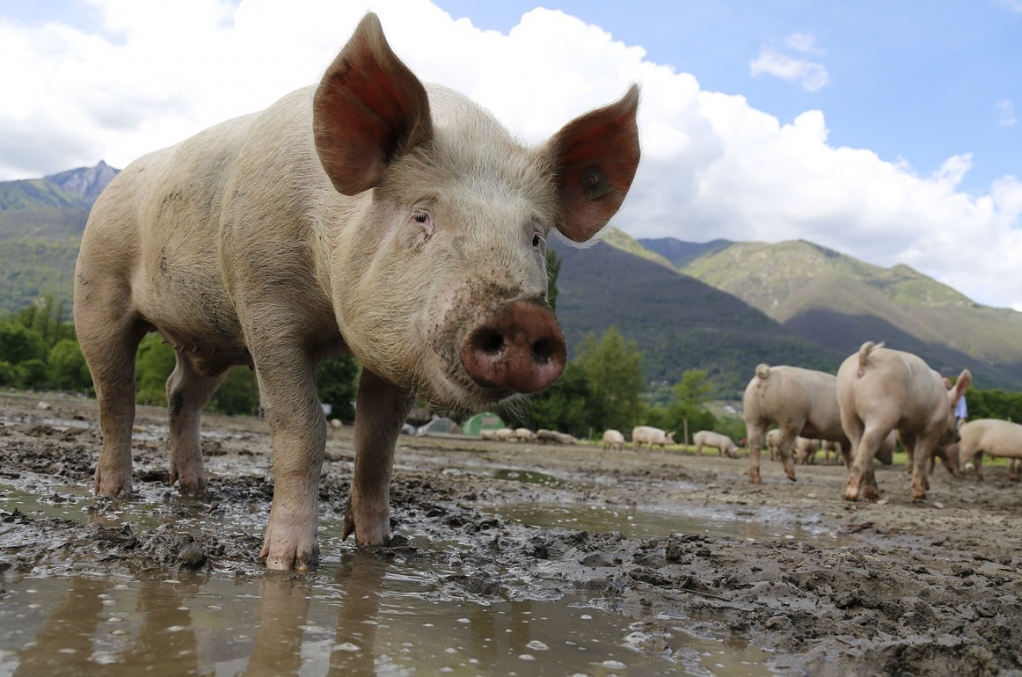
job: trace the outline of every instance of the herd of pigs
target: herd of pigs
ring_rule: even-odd
[[[331,355],[352,353],[363,366],[356,397],[355,462],[343,531],[363,547],[390,542],[390,487],[397,437],[417,396],[451,411],[481,410],[510,397],[541,391],[559,379],[568,358],[565,338],[547,300],[546,241],[556,235],[579,244],[593,239],[619,209],[632,184],[640,159],[637,114],[640,88],[633,84],[620,100],[576,117],[538,147],[521,144],[487,111],[454,90],[421,82],[391,49],[375,14],[367,13],[317,85],[290,93],[263,111],[225,122],[133,162],[118,174],[94,204],[82,240],[75,273],[74,310],[76,333],[95,384],[103,442],[95,473],[95,493],[110,496],[132,492],[132,427],[135,410],[135,356],[142,337],[156,331],[176,350],[176,366],[167,382],[170,425],[170,482],[186,492],[205,492],[207,480],[200,448],[199,416],[231,365],[253,368],[273,445],[274,495],[260,557],[272,569],[304,569],[318,562],[319,487],[327,429],[315,382],[317,365]],[[768,422],[782,428],[781,457],[793,479],[790,451],[796,435],[847,441],[851,456],[846,497],[877,497],[871,462],[892,429],[915,454],[913,484],[917,496],[926,492],[922,462],[955,434],[947,405],[969,385],[966,373],[951,394],[918,358],[869,345],[844,365],[837,379],[792,368],[762,369],[745,397],[754,482],[759,480],[759,450]],[[634,443],[665,444],[654,430],[636,429]]]
[[[795,461],[811,464],[822,447],[829,463],[831,452],[841,454],[848,472],[844,498],[877,500],[879,496],[873,466],[874,460],[890,465],[898,440],[908,453],[914,499],[924,499],[928,488],[927,463],[931,472],[938,457],[954,476],[972,467],[981,480],[983,454],[1009,459],[1009,479],[1019,481],[1022,464],[1022,425],[1003,420],[983,419],[966,422],[955,417],[955,406],[971,384],[971,374],[965,369],[951,388],[945,389],[946,380],[916,355],[868,342],[842,363],[837,375],[796,367],[759,365],[744,394],[743,401],[752,482],[760,483],[760,453],[765,442],[773,460],[781,460],[788,478],[795,481]],[[728,436],[704,430],[693,435],[696,455],[705,447],[717,449],[721,456],[737,457],[737,446]],[[674,443],[673,433],[647,426],[635,427],[631,433],[635,451]],[[623,433],[610,429],[603,434],[604,450],[621,450],[626,442]]]

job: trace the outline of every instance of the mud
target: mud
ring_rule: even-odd
[[[391,592],[414,619],[455,602],[466,623],[480,613],[514,617],[521,605],[544,610],[544,639],[506,648],[524,674],[674,674],[803,674],[1022,675],[1022,486],[1008,480],[1006,466],[990,465],[984,482],[952,477],[938,465],[927,501],[914,502],[904,464],[877,470],[882,501],[874,504],[843,502],[844,470],[836,466],[797,466],[798,482],[788,482],[779,464],[764,463],[762,485],[751,485],[744,473],[748,460],[669,453],[601,452],[601,445],[569,447],[401,436],[392,491],[394,542],[387,548],[361,552],[339,537],[353,460],[352,429],[330,430],[320,498],[322,566],[316,573],[283,577],[264,571],[256,562],[273,488],[267,429],[259,419],[204,416],[203,443],[210,483],[208,495],[194,499],[168,487],[165,412],[142,406],[135,421],[134,496],[119,500],[93,498],[89,491],[100,443],[95,402],[68,396],[0,395],[0,654],[0,674],[46,674],[58,654],[48,652],[40,672],[25,668],[68,603],[27,604],[27,592],[55,585],[71,599],[68,585],[109,590],[130,581],[140,598],[161,581],[212,586],[206,594],[231,599],[230,580],[260,600],[258,632],[263,632],[262,608],[281,584],[309,590],[295,657],[310,653],[308,599],[333,597],[337,628],[318,674],[325,674],[344,657],[344,620],[368,597],[332,587],[334,581]],[[560,658],[523,667],[530,646],[579,648],[574,633],[597,619],[614,638],[600,660]],[[445,673],[513,674],[503,658],[467,643],[462,661]],[[346,667],[395,674],[378,649],[389,624],[378,626],[376,660]],[[252,666],[261,652],[249,644],[230,659]],[[162,623],[173,628],[182,603],[170,600]],[[442,668],[421,657],[417,665],[428,673]],[[13,627],[18,613],[40,626]],[[275,674],[298,674],[301,659],[293,670],[281,663]],[[720,649],[691,648],[694,636]],[[214,670],[199,660],[193,671],[203,675]]]

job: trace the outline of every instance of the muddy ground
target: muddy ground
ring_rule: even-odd
[[[714,630],[773,652],[772,670],[787,674],[1022,675],[1022,486],[1008,481],[1005,466],[989,466],[985,482],[952,477],[938,465],[927,501],[913,503],[904,465],[878,470],[882,500],[875,504],[843,502],[843,467],[800,466],[795,484],[785,479],[779,465],[764,460],[763,485],[750,485],[745,474],[747,460],[671,453],[602,453],[600,447],[565,447],[401,436],[392,491],[394,543],[374,556],[422,561],[442,572],[439,585],[450,595],[473,600],[555,599],[571,590],[588,590],[608,606],[644,617],[649,653],[669,656],[668,644],[656,641],[667,617],[711,618]],[[179,506],[176,489],[167,489],[166,424],[162,410],[142,407],[137,414],[134,475],[138,494],[164,497],[166,524],[134,529],[104,525],[105,513],[124,510],[124,502],[88,498],[91,524],[35,516],[9,509],[0,490],[0,570],[5,580],[37,573],[134,575],[157,567],[263,575],[255,559],[262,539],[258,524],[248,533],[224,533],[214,516],[228,509],[265,514],[273,492],[268,435],[262,420],[204,416],[204,448],[211,489],[202,502],[211,519],[196,521],[185,534],[168,526]],[[70,396],[0,395],[0,477],[7,487],[40,492],[37,477],[54,477],[71,485],[90,481],[100,446],[95,402]],[[528,503],[721,516],[749,525],[754,536],[675,532],[658,538],[628,537],[611,529],[540,527],[499,516],[501,506]],[[321,522],[339,522],[343,516],[353,458],[351,428],[330,431],[321,495]],[[751,529],[756,523],[778,521],[773,536]]]

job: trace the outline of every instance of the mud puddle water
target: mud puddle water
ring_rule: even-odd
[[[0,606],[0,677],[69,674],[128,674],[417,675],[604,675],[626,674],[769,675],[772,655],[733,635],[725,624],[680,613],[652,616],[642,610],[617,608],[604,597],[573,590],[555,599],[497,601],[455,597],[440,583],[444,577],[464,573],[439,566],[433,557],[388,557],[356,550],[341,538],[340,518],[323,519],[320,534],[324,561],[315,573],[286,575],[253,567],[247,571],[194,573],[163,568],[137,575],[111,574],[98,560],[88,573],[66,573],[59,567],[39,568],[27,577],[10,570],[2,573],[3,602]],[[16,509],[34,518],[54,517],[83,523],[129,524],[135,532],[160,525],[187,533],[198,520],[219,519],[221,529],[260,534],[267,516],[233,508],[211,517],[210,506],[157,492],[132,501],[95,503],[88,486],[60,484],[54,479],[23,474],[16,483],[0,478],[0,502],[8,513]],[[532,521],[590,518],[593,529],[610,515],[583,511],[576,517],[552,507],[535,506],[519,515]],[[457,543],[432,543],[421,534],[411,533],[410,543],[426,551],[450,551]],[[635,513],[621,519],[650,529],[646,516]],[[591,522],[565,525],[579,530]]]

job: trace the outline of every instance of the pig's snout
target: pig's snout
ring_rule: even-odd
[[[538,392],[552,385],[564,371],[567,355],[566,342],[556,318],[548,308],[536,301],[517,300],[509,303],[490,315],[479,325],[470,332],[461,352],[462,364],[475,383],[486,388],[524,393]]]

